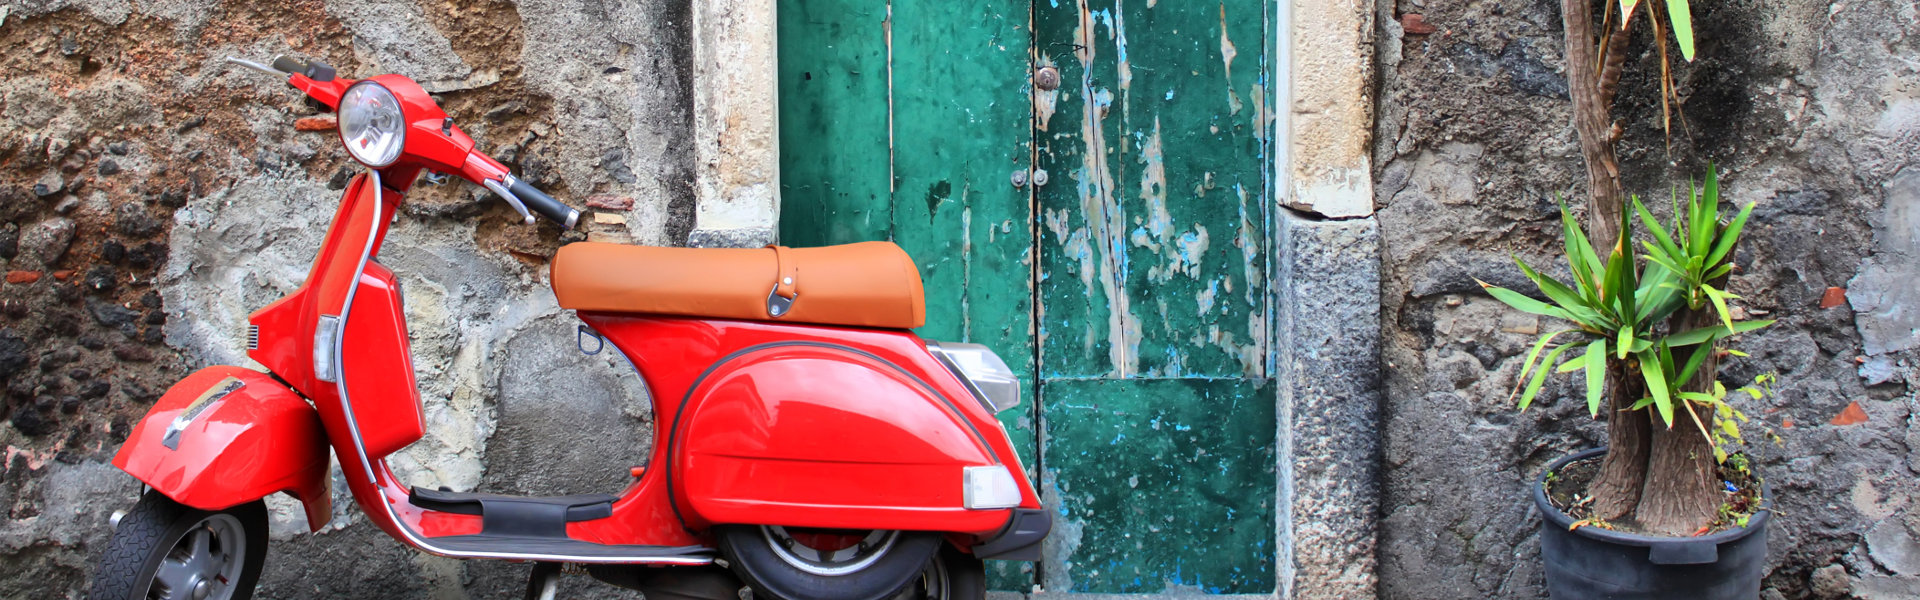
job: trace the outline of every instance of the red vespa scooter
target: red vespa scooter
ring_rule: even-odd
[[[370,171],[351,180],[304,286],[250,316],[248,352],[266,371],[230,366],[204,368],[173,385],[131,433],[113,463],[150,487],[132,511],[120,514],[91,589],[94,599],[248,599],[262,570],[267,540],[263,496],[283,491],[302,501],[309,526],[317,532],[331,517],[328,448],[337,456],[350,493],[372,523],[403,543],[433,555],[537,562],[527,597],[550,598],[561,567],[647,592],[649,597],[730,597],[743,581],[758,594],[787,600],[888,598],[920,589],[927,597],[982,598],[982,559],[1034,560],[1051,523],[994,413],[1018,404],[1019,384],[1001,359],[977,345],[923,341],[908,330],[925,320],[916,265],[893,243],[874,242],[822,248],[689,249],[574,242],[552,259],[551,282],[561,307],[578,312],[585,337],[615,346],[637,367],[656,402],[651,460],[621,495],[523,497],[424,489],[402,483],[384,459],[423,436],[423,420],[396,276],[377,261],[382,241],[408,188],[424,170],[456,175],[499,194],[531,224],[536,213],[568,229],[580,216],[482,153],[419,85],[398,74],[346,80],[325,65],[280,57],[270,65],[228,60],[278,77],[338,113],[341,141]]]

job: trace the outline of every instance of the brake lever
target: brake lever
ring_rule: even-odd
[[[523,218],[525,224],[531,225],[536,222],[535,218],[521,200],[499,181],[487,179],[482,182],[483,186],[497,194],[511,205]]]
[[[225,58],[226,62],[250,69],[284,78],[291,76],[291,73],[267,65],[252,61],[230,56]]]

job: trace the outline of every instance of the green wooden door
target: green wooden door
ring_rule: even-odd
[[[1275,403],[1269,383],[1269,257],[1264,60],[1268,37],[1260,2],[1193,3],[1128,0],[1096,6],[1070,0],[994,0],[978,3],[780,0],[782,243],[795,247],[891,238],[917,259],[927,288],[928,322],[922,337],[988,344],[1034,385],[1028,403],[1001,415],[1057,520],[1046,559],[1035,570],[1021,562],[988,564],[998,589],[1092,592],[1158,592],[1173,586],[1216,593],[1270,593],[1275,582]],[[1031,74],[1050,67],[1060,84],[1035,87]]]

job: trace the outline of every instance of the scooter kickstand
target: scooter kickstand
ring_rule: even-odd
[[[525,597],[526,600],[555,600],[562,569],[561,563],[549,562],[537,562],[531,572]]]

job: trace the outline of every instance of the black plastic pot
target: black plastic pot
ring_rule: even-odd
[[[1679,538],[1630,534],[1587,526],[1568,531],[1574,520],[1550,504],[1545,491],[1545,474],[1555,472],[1571,462],[1601,456],[1607,449],[1601,448],[1566,456],[1551,464],[1534,482],[1533,499],[1543,516],[1540,536],[1547,583],[1551,597],[1557,600],[1638,599],[1657,600],[1754,600],[1759,594],[1767,551],[1766,527],[1772,512],[1763,509],[1755,513],[1744,528],[1732,529],[1704,536]],[[1763,507],[1771,500],[1763,486]]]

